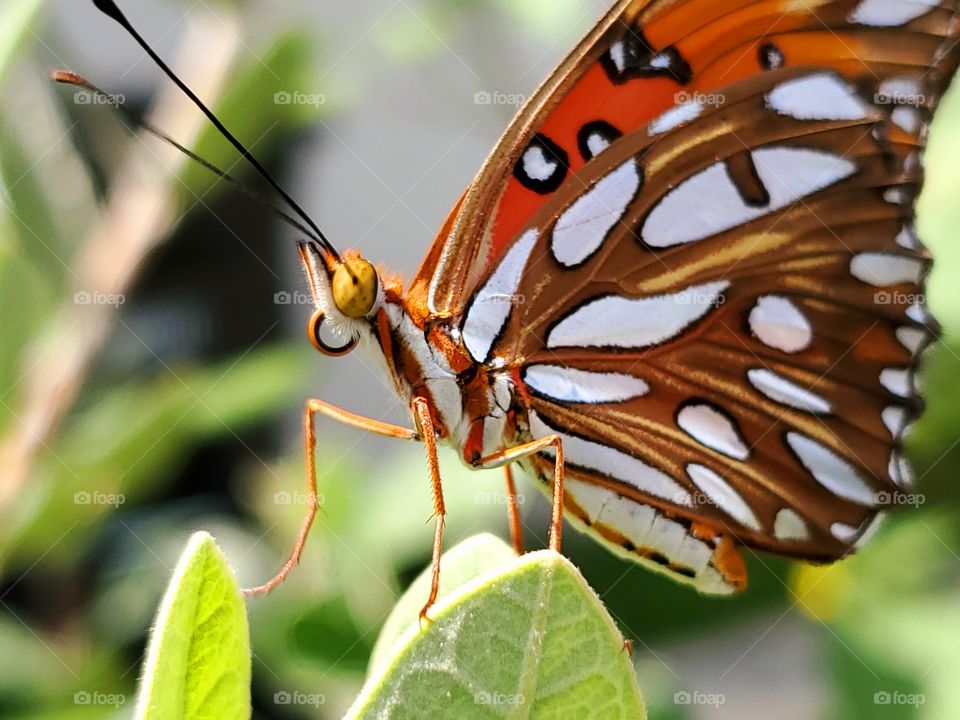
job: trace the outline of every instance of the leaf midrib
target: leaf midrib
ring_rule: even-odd
[[[549,614],[550,605],[549,601],[553,589],[554,567],[551,562],[544,570],[531,622],[530,639],[527,644],[522,663],[523,669],[518,690],[524,702],[515,705],[513,710],[507,715],[508,720],[529,720],[536,692],[543,654],[542,650],[545,637],[545,616]]]

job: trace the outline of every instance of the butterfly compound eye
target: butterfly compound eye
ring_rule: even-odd
[[[375,306],[379,289],[379,281],[377,273],[372,264],[361,258],[354,258],[346,261],[337,267],[333,275],[332,286],[333,299],[338,309],[346,316],[352,318],[360,318],[369,315]]]

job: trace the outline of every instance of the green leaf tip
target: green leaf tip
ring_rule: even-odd
[[[489,536],[479,536],[456,547],[442,557],[441,570],[467,579],[457,587],[449,588],[430,612],[431,622],[421,630],[417,625],[408,626],[401,636],[386,642],[392,656],[374,660],[371,676],[346,720],[397,720],[404,718],[511,720],[639,720],[647,716],[623,637],[593,590],[567,558],[550,551],[531,552],[518,559],[507,545],[491,543]],[[420,577],[400,603],[419,608],[426,598]],[[471,567],[478,571],[469,578]]]
[[[250,717],[251,656],[245,606],[241,592],[223,554],[210,534],[199,532],[192,535],[176,567],[161,604],[151,636],[135,714],[136,720],[208,720],[215,718],[241,719]]]

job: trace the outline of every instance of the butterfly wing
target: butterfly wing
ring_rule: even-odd
[[[879,512],[902,501],[911,480],[900,454],[902,435],[922,406],[914,387],[915,360],[936,330],[921,301],[928,256],[911,231],[912,205],[920,180],[917,137],[894,124],[838,75],[819,70],[776,70],[734,84],[725,91],[723,104],[683,106],[611,145],[552,195],[494,263],[496,270],[471,299],[461,325],[466,346],[477,362],[508,366],[528,414],[519,422],[529,437],[562,436],[568,471],[568,509],[618,549],[713,593],[742,588],[744,571],[725,541],[817,561],[840,558],[862,540]],[[492,287],[519,300],[500,326],[485,321]],[[532,469],[546,480],[552,471],[550,458],[531,458]],[[517,278],[516,287],[503,287],[504,275]]]
[[[717,101],[716,91],[736,81],[784,67],[827,67],[843,75],[885,115],[919,140],[934,107],[957,66],[957,0],[835,0],[812,2],[737,0],[620,0],[530,99],[512,123],[446,223],[409,290],[419,317],[460,314],[502,250],[512,241],[531,216],[578,171],[613,140],[641,128],[668,109],[687,100]]]

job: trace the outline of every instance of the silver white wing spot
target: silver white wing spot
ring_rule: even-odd
[[[876,27],[897,27],[910,22],[922,16],[939,5],[938,0],[862,0],[848,16],[849,22]]]
[[[553,232],[551,248],[555,257],[563,265],[569,267],[581,264],[599,249],[610,232],[620,221],[641,187],[641,176],[636,161],[631,159],[601,179],[588,191],[577,199],[558,219]]]
[[[890,105],[911,103],[920,105],[922,92],[919,78],[910,76],[898,76],[884,79],[878,86],[878,101]]]
[[[789,432],[786,441],[805,467],[819,484],[837,496],[866,507],[875,507],[877,503],[876,494],[872,487],[865,482],[857,470],[844,459],[821,444],[796,432]]]
[[[911,466],[905,457],[899,451],[893,450],[890,459],[888,466],[888,473],[891,479],[901,488],[909,488],[913,486],[914,480]]]
[[[558,161],[548,157],[544,149],[537,145],[533,145],[524,152],[522,159],[524,172],[529,177],[535,180],[546,181],[553,177],[554,173],[558,172],[559,165]]]
[[[774,535],[778,540],[785,541],[801,541],[808,540],[810,536],[808,527],[802,517],[793,510],[789,508],[783,508],[778,513],[775,519],[774,528]]]
[[[913,355],[919,353],[930,340],[932,336],[927,331],[921,328],[910,326],[903,326],[894,331],[899,342]]]
[[[916,301],[907,308],[905,313],[907,317],[915,322],[925,325],[927,325],[935,322],[929,311],[921,301]]]
[[[695,464],[689,464],[686,469],[689,477],[705,495],[708,500],[740,524],[758,532],[762,530],[760,523],[750,506],[721,476],[706,466]]]
[[[663,343],[679,335],[689,326],[704,317],[717,307],[722,294],[730,284],[726,280],[688,288],[677,293],[637,299],[609,296],[592,301],[571,312],[552,328],[548,336],[547,344],[548,348],[569,347],[613,347],[630,348],[649,347]]]
[[[511,312],[524,269],[539,235],[537,229],[531,229],[524,234],[510,249],[485,285],[475,296],[468,310],[462,328],[462,338],[468,350],[475,360],[482,362],[487,358],[494,342],[500,333]]]
[[[788,353],[795,353],[805,350],[812,341],[813,333],[811,324],[804,314],[789,299],[778,296],[769,295],[759,298],[749,316],[749,323],[751,330],[760,341],[769,347]]]
[[[910,250],[917,250],[921,248],[921,244],[913,228],[909,226],[906,226],[901,229],[896,238],[896,243],[900,246]]]
[[[609,372],[594,372],[553,365],[532,365],[524,371],[523,379],[530,388],[539,393],[555,400],[578,403],[611,403],[622,402],[646,395],[649,391],[649,385],[642,379],[631,375]]]
[[[924,126],[924,119],[919,110],[913,107],[901,105],[894,108],[891,113],[891,119],[895,124],[906,132],[912,134],[918,134]]]
[[[665,473],[632,456],[605,445],[593,442],[568,434],[557,432],[540,419],[536,412],[530,412],[530,429],[534,438],[541,438],[556,434],[561,437],[566,461],[573,465],[595,471],[633,487],[643,493],[680,505],[692,506],[692,498],[689,492]]]
[[[704,105],[696,100],[692,100],[671,108],[650,122],[648,126],[648,135],[652,136],[664,133],[674,129],[682,124],[696,119],[704,111]]]
[[[791,408],[817,414],[828,414],[832,412],[831,404],[824,398],[802,387],[774,372],[764,368],[756,368],[748,370],[747,375],[749,381],[754,388],[773,401]]]
[[[855,255],[852,259],[850,265],[850,272],[856,279],[876,287],[883,287],[906,283],[920,284],[925,266],[918,258],[880,252],[865,252]]]
[[[724,163],[716,163],[686,180],[663,197],[646,218],[640,233],[644,242],[653,247],[664,248],[697,241],[736,227],[791,205],[854,174],[857,168],[852,161],[822,150],[794,147],[762,147],[751,153],[758,177],[769,194],[769,204],[759,207],[747,204],[730,176]]]
[[[623,41],[616,41],[610,48],[609,53],[610,57],[619,73],[623,73],[626,68],[626,49]]]
[[[740,432],[733,419],[708,403],[691,402],[680,409],[677,418],[677,424],[689,435],[701,444],[734,459],[743,461],[749,458],[750,450],[744,442]]]
[[[912,380],[912,373],[910,369],[892,368],[886,368],[881,371],[880,376],[880,382],[889,392],[900,397],[907,398],[912,397],[915,393]]]
[[[831,534],[838,540],[847,544],[852,544],[855,540],[859,532],[859,528],[838,522],[831,525]]]
[[[909,422],[909,414],[907,408],[897,405],[892,405],[885,408],[881,414],[882,421],[894,439],[901,437]]]
[[[870,110],[854,89],[835,75],[828,73],[818,73],[785,81],[769,92],[766,97],[767,106],[779,114],[805,121],[812,120],[860,120],[868,117]]]

